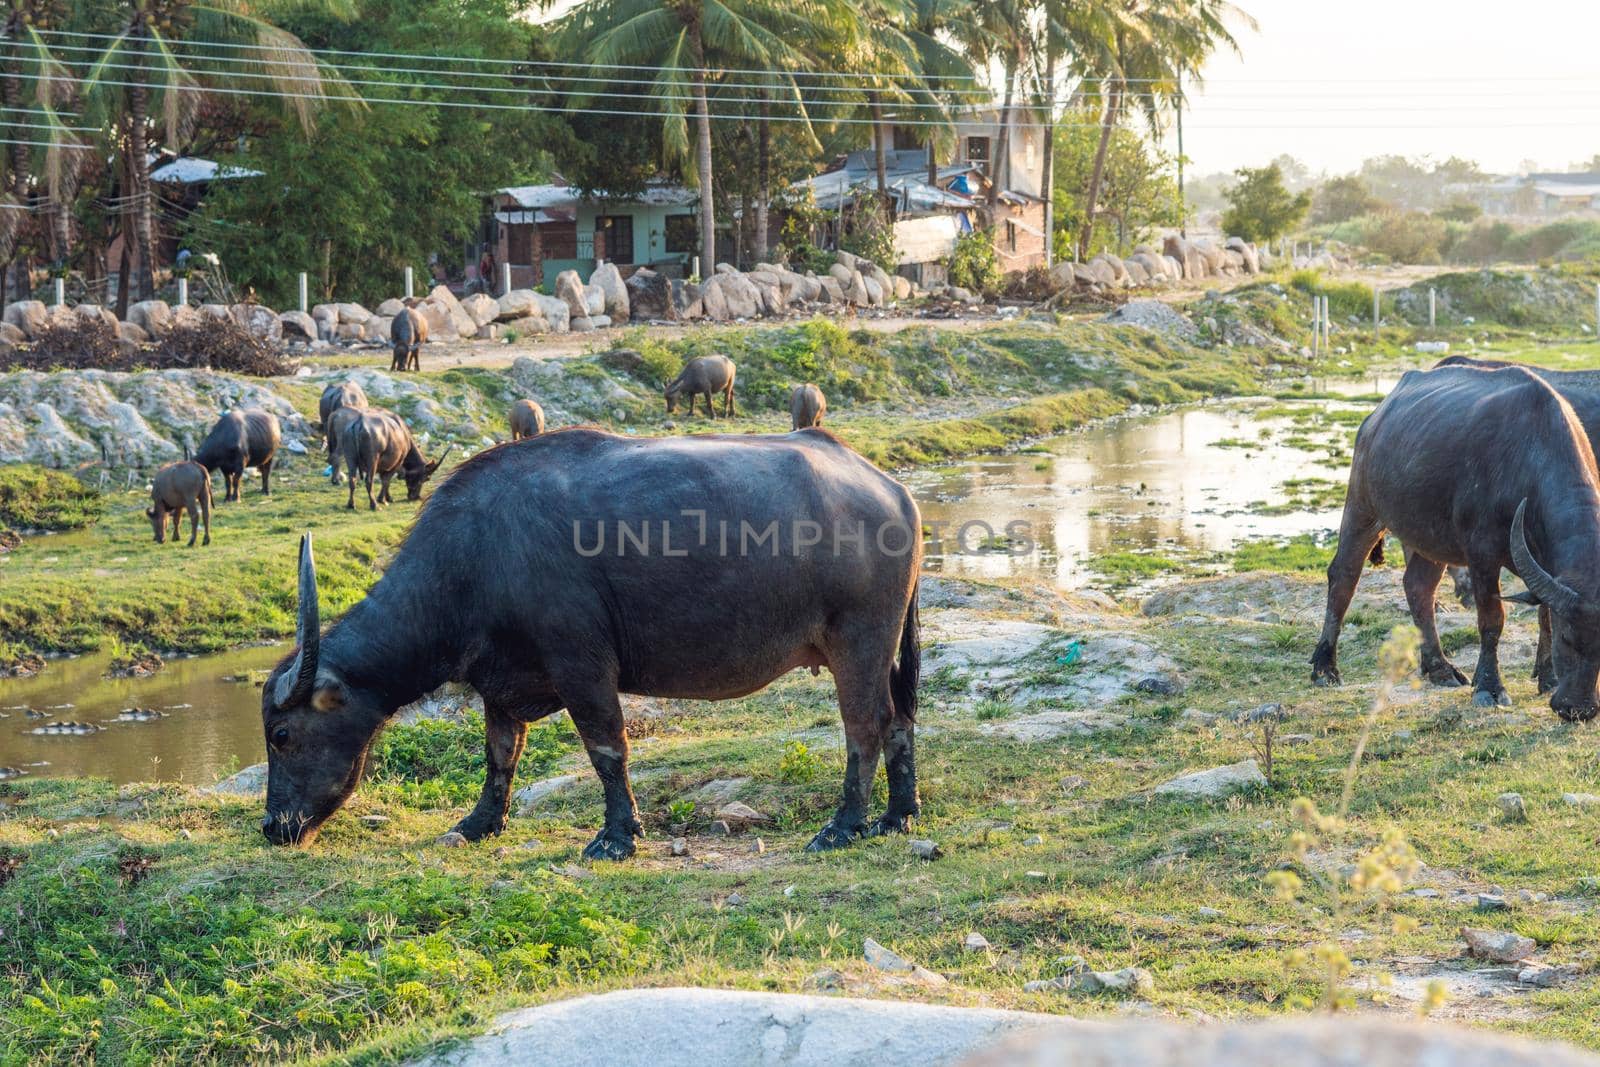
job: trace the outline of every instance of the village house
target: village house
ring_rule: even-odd
[[[974,109],[958,116],[953,148],[931,160],[925,127],[894,126],[885,156],[885,180],[894,213],[896,272],[927,288],[944,282],[944,264],[960,235],[985,226],[992,233],[1001,271],[1010,274],[1048,265],[1042,128],[1027,120],[1027,112],[1015,112],[1005,159],[996,161],[1000,146],[1000,115],[995,109]],[[876,154],[871,148],[845,155],[821,174],[795,184],[796,191],[809,192],[818,207],[841,218],[860,198],[877,196]],[[997,182],[999,189],[993,209],[988,206],[989,190]],[[838,238],[831,227],[829,240]]]
[[[615,263],[626,274],[643,265],[674,278],[685,276],[691,257],[698,252],[697,192],[675,184],[656,181],[635,197],[612,197],[602,193],[586,194],[563,183],[510,187],[497,190],[492,196],[476,243],[468,247],[467,275],[469,286],[478,280],[478,266],[487,247],[497,263],[510,265],[512,288],[534,288],[564,270],[575,269],[586,278],[601,261]],[[490,288],[499,291],[500,279],[491,279]]]
[[[1480,205],[1487,214],[1501,216],[1532,215],[1543,216],[1600,211],[1600,172],[1572,172],[1533,173],[1505,178],[1483,187],[1480,197]]]

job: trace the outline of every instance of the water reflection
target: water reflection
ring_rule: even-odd
[[[208,783],[230,765],[245,766],[265,759],[260,720],[260,689],[249,681],[224,680],[271,667],[285,652],[277,646],[242,649],[216,655],[170,660],[159,674],[145,679],[104,679],[108,656],[98,655],[50,661],[46,670],[34,679],[0,679],[0,746],[0,767],[20,768],[36,776],[104,776],[117,783],[150,780]],[[105,728],[89,736],[39,736],[30,732],[51,722],[88,722]],[[134,707],[161,710],[165,716],[145,723],[116,721],[121,710]],[[28,711],[47,711],[50,718],[29,718]]]
[[[1127,419],[1042,443],[1043,451],[985,457],[908,476],[928,525],[946,524],[944,554],[929,551],[928,569],[986,577],[1041,576],[1065,587],[1081,586],[1093,575],[1082,566],[1086,558],[1119,551],[1221,552],[1248,538],[1318,532],[1337,527],[1338,508],[1263,514],[1252,507],[1282,500],[1281,484],[1294,478],[1343,482],[1346,462],[1330,458],[1329,448],[1343,444],[1349,428],[1332,427],[1311,436],[1283,410],[1366,410],[1335,401],[1303,401],[1271,406],[1276,414],[1262,418],[1263,405],[1193,408]],[[999,549],[975,554],[954,552],[948,531],[978,519],[1000,534],[1013,519],[1028,522],[1037,550],[1016,556]],[[981,541],[981,530],[968,537],[969,548]],[[1298,437],[1301,448],[1283,442]]]

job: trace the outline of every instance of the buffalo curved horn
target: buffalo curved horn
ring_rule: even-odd
[[[297,636],[299,650],[295,660],[279,678],[275,695],[278,707],[286,707],[305,701],[310,697],[317,677],[320,633],[318,597],[311,534],[308,530],[301,539],[299,562]]]
[[[1574,614],[1582,602],[1577,593],[1546,571],[1534,558],[1525,538],[1525,512],[1528,501],[1525,497],[1519,504],[1510,531],[1509,546],[1512,559],[1529,592],[1541,603],[1547,605],[1556,613],[1566,615]]]
[[[425,465],[426,476],[431,477],[449,454],[453,447],[453,441],[446,448],[439,458]]]

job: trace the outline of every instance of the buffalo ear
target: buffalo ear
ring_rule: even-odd
[[[328,712],[342,710],[346,704],[346,693],[342,684],[335,682],[320,685],[314,690],[311,701],[312,707],[318,712]]]
[[[1542,602],[1531,591],[1525,590],[1517,593],[1506,595],[1502,595],[1502,600],[1509,601],[1531,606],[1541,606]]]

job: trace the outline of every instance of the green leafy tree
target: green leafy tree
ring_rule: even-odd
[[[711,89],[717,67],[770,70],[773,84],[799,107],[802,94],[782,72],[803,67],[806,57],[798,45],[814,36],[819,9],[812,0],[781,4],[758,0],[585,0],[562,19],[557,29],[561,51],[581,56],[601,70],[622,66],[654,68],[657,72],[650,93],[662,116],[663,144],[668,161],[681,161],[699,188],[702,270],[708,274],[715,261],[715,203],[713,182]],[[688,133],[691,105],[695,117],[696,137],[692,152]]]
[[[76,91],[75,80],[45,42],[44,34],[62,24],[67,12],[63,0],[8,0],[0,10],[0,117],[9,149],[0,158],[0,205],[0,265],[10,265],[24,236],[30,205],[42,167],[45,190],[51,207],[49,213],[52,252],[57,260],[64,262],[66,251],[65,227],[70,216],[67,206],[75,194],[83,162],[77,137],[63,122],[60,112]]]
[[[1252,242],[1270,241],[1289,232],[1305,218],[1311,208],[1311,195],[1305,191],[1291,195],[1284,184],[1281,171],[1275,163],[1261,168],[1241,168],[1235,171],[1239,181],[1226,195],[1229,205],[1222,218],[1222,226],[1225,232]]]
[[[1366,182],[1358,175],[1346,175],[1330,179],[1317,190],[1313,198],[1311,218],[1315,223],[1340,223],[1377,210],[1382,204],[1372,193]]]
[[[1114,130],[1105,155],[1097,215],[1090,243],[1091,250],[1113,247],[1120,254],[1148,239],[1156,228],[1178,225],[1182,215],[1175,174],[1175,161],[1126,123]],[[1073,239],[1085,222],[1084,198],[1101,138],[1094,113],[1082,110],[1067,113],[1059,124],[1054,141],[1053,194],[1055,213],[1053,237],[1058,257],[1070,258]]]
[[[311,52],[298,37],[274,24],[271,18],[297,8],[349,15],[347,0],[303,0],[295,5],[229,0],[116,0],[109,7],[111,39],[84,81],[90,114],[107,132],[110,145],[119,160],[126,201],[124,235],[139,252],[138,272],[131,287],[125,274],[119,290],[119,309],[124,315],[130,294],[144,300],[153,296],[154,196],[150,182],[151,134],[159,129],[168,144],[182,143],[192,134],[207,84],[236,88],[242,84],[275,92],[308,132],[315,126],[314,116],[329,95],[355,96],[349,84]],[[204,49],[205,60],[179,50],[186,40],[237,46],[231,50]],[[240,70],[253,72],[249,79],[237,77]]]
[[[1164,115],[1184,101],[1184,82],[1199,82],[1198,71],[1205,60],[1220,47],[1238,48],[1228,23],[1237,22],[1253,27],[1252,19],[1226,0],[1118,0],[1112,19],[1111,48],[1095,48],[1085,53],[1083,74],[1092,77],[1089,98],[1102,105],[1101,135],[1084,202],[1077,252],[1080,258],[1086,258],[1097,212],[1105,161],[1113,134],[1125,111],[1137,106],[1154,129],[1158,127]]]
[[[190,218],[185,237],[194,250],[218,252],[235,281],[254,286],[264,300],[282,306],[295,300],[298,272],[309,271],[320,298],[370,301],[395,295],[404,265],[423,270],[432,254],[455,256],[480,223],[484,191],[541,177],[549,171],[549,149],[575,156],[577,139],[564,119],[543,113],[439,106],[445,102],[504,102],[504,90],[518,85],[536,90],[525,70],[499,63],[502,77],[474,79],[471,90],[431,90],[414,87],[415,76],[389,72],[376,57],[358,76],[372,105],[368,110],[328,109],[308,133],[295,118],[263,104],[252,104],[243,120],[243,149],[217,157],[222,163],[263,172],[260,178],[214,183],[202,209]],[[549,57],[542,33],[512,16],[516,10],[500,0],[362,0],[349,22],[323,12],[299,11],[284,25],[313,47],[378,52],[422,52],[447,36],[456,55],[534,62]]]

